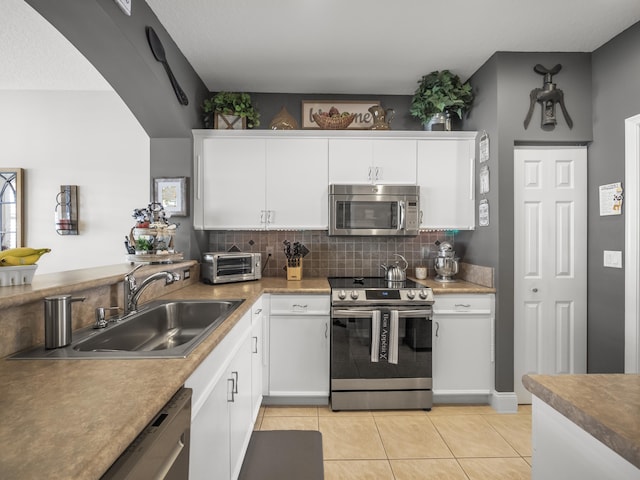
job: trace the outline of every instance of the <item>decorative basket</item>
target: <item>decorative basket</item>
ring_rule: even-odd
[[[313,118],[316,123],[321,129],[325,129],[338,130],[345,129],[353,122],[355,118],[355,114],[350,114],[347,116],[340,116],[334,117],[322,116],[316,113],[317,114],[313,114]]]
[[[7,267],[0,267],[0,287],[31,284],[34,275],[37,268],[36,264],[32,265]]]

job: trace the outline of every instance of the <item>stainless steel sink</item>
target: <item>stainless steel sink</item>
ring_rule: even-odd
[[[19,353],[11,357],[26,359],[44,358],[48,359],[59,358],[184,358],[203,340],[223,322],[244,300],[168,300],[151,302],[138,311],[101,330],[87,329],[74,333],[75,340],[69,346],[52,350],[46,350],[42,347]]]

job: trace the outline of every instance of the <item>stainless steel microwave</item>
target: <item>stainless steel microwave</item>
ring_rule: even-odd
[[[363,184],[353,185],[331,184],[329,188],[329,235],[364,236],[380,235],[385,236],[414,236],[418,234],[420,210],[419,205],[419,186],[413,185],[369,185]]]
[[[215,284],[256,280],[261,278],[261,253],[228,252],[210,252],[204,254],[201,270],[203,283]]]

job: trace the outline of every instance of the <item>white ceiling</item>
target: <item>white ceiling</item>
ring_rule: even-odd
[[[87,59],[56,29],[38,13],[22,0],[0,0],[2,7],[0,19],[0,90],[112,90],[111,86]]]
[[[372,94],[413,94],[421,76],[435,70],[449,69],[465,80],[497,51],[536,51],[591,52],[640,19],[640,0],[269,0],[146,0],[211,92],[222,90],[260,92]]]
[[[221,90],[283,93],[412,94],[421,76],[434,70],[449,69],[466,79],[496,51],[570,51],[591,52],[640,19],[640,0],[408,0],[146,0],[204,82],[211,91]],[[3,11],[0,19],[0,89],[110,90],[110,86],[88,61],[54,28],[22,0],[2,0]],[[145,0],[131,0],[134,13],[136,4]]]

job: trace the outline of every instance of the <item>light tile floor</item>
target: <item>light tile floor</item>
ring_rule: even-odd
[[[412,479],[431,480],[512,480],[531,479],[531,406],[521,405],[517,414],[499,414],[488,406],[435,405],[431,411],[384,411],[332,412],[329,407],[291,407],[267,406],[262,408],[255,426],[255,430],[318,430],[322,433],[325,474],[325,480],[408,480]]]

